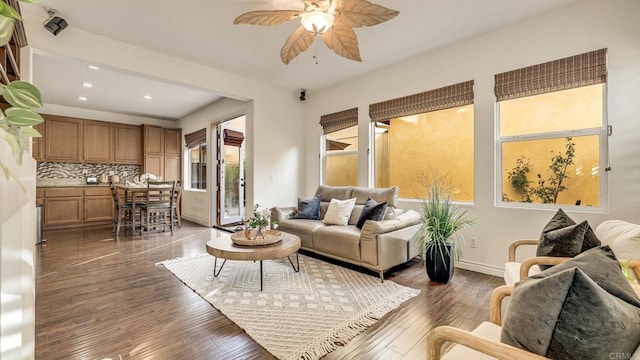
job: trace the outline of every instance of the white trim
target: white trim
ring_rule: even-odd
[[[181,215],[182,220],[186,220],[206,227],[209,227],[209,225],[205,219],[199,219],[189,216],[185,215]]]
[[[502,278],[504,277],[504,268],[485,264],[472,261],[463,260],[455,261],[455,267],[462,269],[473,271]]]

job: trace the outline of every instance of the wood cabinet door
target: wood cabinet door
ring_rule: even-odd
[[[112,123],[96,121],[84,121],[83,134],[84,143],[83,160],[86,162],[106,163],[113,162],[114,155],[113,136],[114,128]]]
[[[35,160],[40,161],[44,160],[45,152],[44,144],[45,130],[45,122],[32,127],[36,130],[43,136],[41,137],[36,137],[32,138],[32,156]]]
[[[168,181],[177,181],[181,180],[181,158],[177,157],[165,156],[164,159],[164,173],[163,180]]]
[[[164,181],[163,162],[163,156],[149,155],[145,155],[144,159],[144,168],[143,173],[150,173],[159,176],[163,176]]]
[[[78,119],[57,116],[45,115],[46,128],[44,146],[45,144],[45,159],[48,161],[73,161],[78,162],[82,160],[82,120]]]
[[[44,198],[44,226],[54,226],[79,224],[83,222],[83,197],[57,197],[53,198]]]
[[[114,205],[112,196],[85,196],[84,201],[84,222],[104,221],[113,220],[114,209]]]
[[[141,127],[139,126],[116,124],[115,127],[115,162],[131,164],[142,164],[143,160],[142,153],[142,146]]]
[[[176,129],[164,128],[164,155],[175,156],[180,156],[182,152],[181,139],[181,129]]]
[[[164,147],[163,128],[155,126],[143,125],[144,131],[144,155],[164,155]]]

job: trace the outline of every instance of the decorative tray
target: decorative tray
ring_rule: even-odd
[[[243,229],[242,231],[238,231],[232,234],[231,235],[232,242],[237,245],[246,246],[257,246],[274,244],[283,240],[283,233],[279,231],[275,230],[262,230],[260,235],[257,234],[258,230],[251,230],[249,239]]]

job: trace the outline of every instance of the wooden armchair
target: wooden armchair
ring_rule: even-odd
[[[514,287],[507,285],[503,285],[493,290],[490,300],[490,321],[483,323],[471,332],[448,326],[440,326],[430,331],[427,336],[427,360],[434,360],[444,359],[449,360],[465,360],[472,359],[476,360],[491,359],[518,360],[542,360],[547,358],[500,342],[502,316],[501,311],[502,300],[506,297],[511,295]],[[450,352],[442,356],[442,348],[445,342],[450,342],[458,344],[452,348]]]

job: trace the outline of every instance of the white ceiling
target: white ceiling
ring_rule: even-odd
[[[280,48],[292,31],[299,25],[294,21],[272,27],[262,27],[247,25],[233,25],[234,18],[248,10],[302,8],[301,0],[118,0],[41,0],[36,4],[22,4],[22,10],[46,18],[45,8],[53,8],[73,27],[132,44],[289,89],[318,89],[463,39],[565,6],[583,0],[375,0],[371,1],[401,12],[395,19],[373,27],[356,29],[363,63],[354,62],[333,54],[321,41],[317,42],[319,61],[317,66],[312,58],[313,49],[309,49],[287,65],[282,64],[279,56]],[[41,56],[34,61],[34,82],[45,94],[45,102],[117,112],[168,118],[177,118],[214,100],[215,95],[175,84],[168,84],[141,78],[113,69],[105,70],[105,76],[88,73],[84,63]],[[79,105],[73,86],[78,86],[90,74],[102,83],[91,89],[90,101]],[[153,102],[141,102],[141,96],[153,88]],[[128,93],[120,94],[125,87]],[[66,36],[63,30],[59,37]]]

